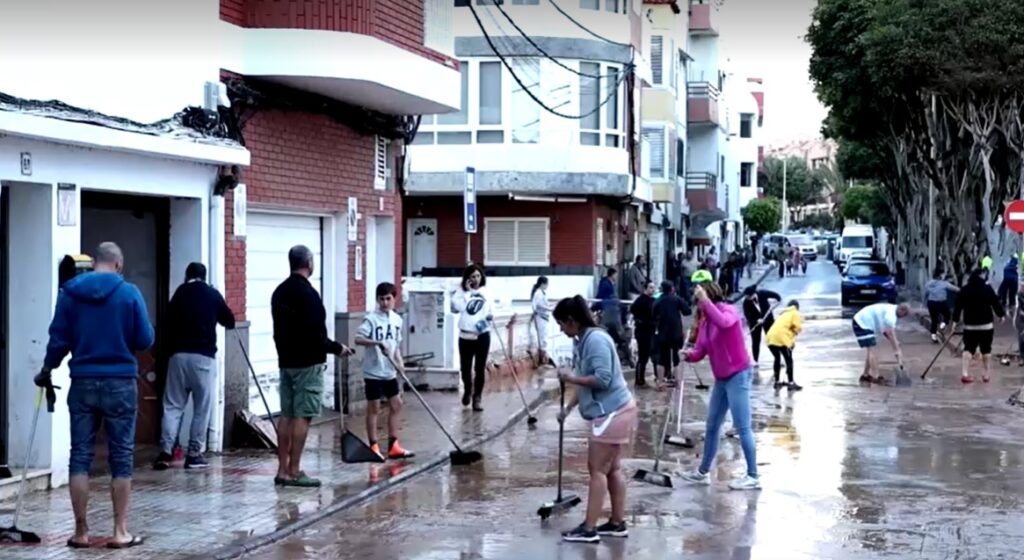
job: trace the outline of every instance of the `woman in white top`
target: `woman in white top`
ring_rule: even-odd
[[[484,386],[486,361],[490,351],[490,333],[493,316],[493,308],[489,295],[483,289],[486,284],[486,278],[483,268],[476,264],[470,264],[464,271],[460,287],[451,293],[451,311],[459,315],[459,341],[460,367],[464,391],[462,402],[464,406],[469,406],[472,400],[473,411],[482,411],[481,399]]]
[[[540,275],[532,289],[531,297],[534,327],[535,327],[538,340],[538,366],[549,364],[550,359],[546,352],[547,348],[548,326],[551,310],[549,306],[546,291],[549,282],[547,277]]]

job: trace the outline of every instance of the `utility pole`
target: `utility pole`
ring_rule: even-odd
[[[782,197],[782,233],[784,234],[788,233],[788,227],[789,217],[787,197],[787,174],[788,160],[784,156],[783,161],[783,174]]]
[[[928,274],[932,275],[936,267],[936,238],[934,201],[935,197],[935,188],[934,179],[931,179],[929,187],[929,195],[928,236]],[[931,99],[932,118],[937,120],[936,107],[936,96],[932,92]],[[937,151],[933,140],[931,144],[930,155],[934,165],[937,155]]]

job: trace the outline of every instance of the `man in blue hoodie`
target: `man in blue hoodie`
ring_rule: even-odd
[[[69,280],[59,292],[55,313],[49,331],[49,341],[42,371],[36,377],[36,384],[42,388],[50,385],[51,370],[58,368],[70,352],[71,358],[69,364],[71,383],[67,401],[70,415],[71,449],[69,466],[71,499],[75,518],[75,533],[66,544],[75,548],[89,547],[87,515],[89,492],[88,476],[93,457],[96,434],[102,421],[108,440],[108,461],[111,470],[114,531],[108,548],[128,548],[142,543],[142,538],[127,531],[127,513],[131,487],[137,406],[137,363],[135,354],[148,348],[154,343],[154,330],[149,320],[146,304],[136,286],[125,281],[121,274],[124,256],[116,244],[109,242],[100,245],[96,251],[94,271]]]

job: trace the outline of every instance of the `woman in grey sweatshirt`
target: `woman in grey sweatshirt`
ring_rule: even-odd
[[[559,421],[563,423],[569,411],[578,404],[581,416],[588,421],[589,442],[588,460],[590,479],[586,520],[575,529],[563,533],[563,539],[572,542],[598,542],[601,536],[624,538],[629,535],[625,522],[626,479],[621,469],[620,460],[624,448],[632,442],[637,427],[637,407],[624,378],[614,342],[607,332],[597,326],[584,299],[580,296],[561,300],[554,310],[553,315],[563,333],[577,340],[574,352],[575,371],[561,371],[558,376],[563,383],[577,388],[569,404],[559,415]],[[606,494],[611,495],[611,517],[607,523],[598,525]]]

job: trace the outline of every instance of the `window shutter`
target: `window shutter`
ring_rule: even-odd
[[[654,85],[662,85],[664,77],[664,67],[663,44],[664,40],[663,36],[657,35],[652,35],[651,40],[651,53],[650,53],[652,73],[652,80]]]
[[[515,263],[515,256],[516,222],[509,220],[487,220],[486,225],[486,261],[496,263]]]
[[[375,188],[381,190],[385,188],[387,176],[387,139],[381,136],[375,136],[374,183]]]
[[[533,264],[548,262],[547,245],[548,225],[546,221],[532,220],[518,221],[517,241],[518,249],[517,262]]]
[[[665,132],[663,127],[645,127],[643,130],[643,137],[648,143],[650,155],[649,158],[649,174],[652,179],[666,178],[665,137]]]

